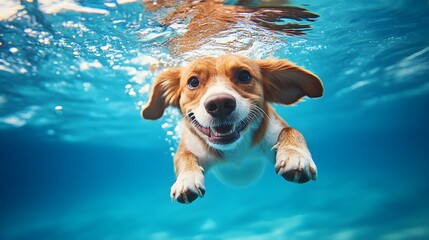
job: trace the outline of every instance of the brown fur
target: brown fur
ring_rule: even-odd
[[[262,75],[263,75],[265,84],[264,89],[267,101],[276,103],[287,104],[293,104],[298,100],[305,96],[314,97],[320,97],[323,93],[323,86],[319,84],[320,80],[312,73],[286,60],[279,61],[272,59],[258,61]],[[300,78],[300,81],[293,81],[297,78]]]

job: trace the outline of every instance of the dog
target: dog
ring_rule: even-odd
[[[266,59],[262,60],[255,60],[239,55],[223,55],[218,57],[203,57],[192,62],[187,66],[167,69],[159,74],[154,83],[147,103],[142,109],[141,114],[144,119],[156,120],[162,117],[165,109],[170,106],[178,108],[183,117],[183,131],[174,160],[176,180],[171,189],[171,198],[181,203],[191,203],[199,197],[203,197],[206,191],[204,176],[210,169],[220,180],[237,185],[243,185],[260,176],[267,161],[273,164],[276,173],[291,182],[304,183],[317,178],[317,169],[309,151],[305,139],[301,133],[287,124],[275,111],[271,104],[294,104],[305,96],[314,98],[323,96],[323,86],[321,80],[313,73],[287,60]]]

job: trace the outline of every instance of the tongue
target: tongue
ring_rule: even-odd
[[[230,132],[233,126],[234,125],[222,125],[224,126],[214,127],[213,130],[214,130],[218,133],[223,134]]]

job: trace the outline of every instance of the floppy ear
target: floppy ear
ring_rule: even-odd
[[[169,105],[177,107],[179,106],[180,87],[180,80],[181,68],[173,68],[165,71],[160,74],[155,81],[151,91],[148,103],[144,106],[141,112],[142,118],[154,120],[162,117],[164,111]]]
[[[296,102],[304,96],[315,97],[319,97],[323,95],[323,86],[321,80],[314,74],[286,60],[280,60],[268,59],[266,60],[257,61],[261,71],[263,78],[264,95],[266,100],[271,102],[285,104],[292,104]]]

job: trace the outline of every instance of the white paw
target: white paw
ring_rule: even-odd
[[[170,194],[173,201],[176,200],[181,203],[190,203],[198,197],[203,197],[205,193],[204,178],[202,171],[190,171],[179,174],[177,178],[175,183],[172,185]]]
[[[276,161],[275,168],[277,174],[280,175],[287,180],[298,183],[304,183],[310,180],[316,180],[317,174],[317,169],[315,164],[311,157],[310,153],[306,150],[290,146],[282,149],[278,149],[276,157]]]

